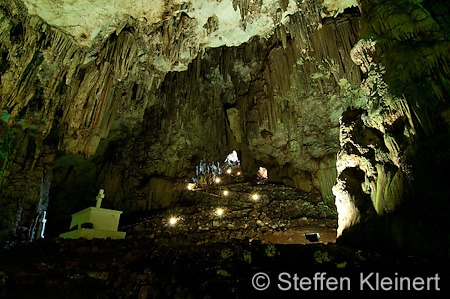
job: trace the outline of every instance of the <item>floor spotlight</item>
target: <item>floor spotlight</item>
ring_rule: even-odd
[[[172,217],[171,219],[170,217],[169,224],[170,226],[174,226],[178,221],[178,219],[174,217]]]

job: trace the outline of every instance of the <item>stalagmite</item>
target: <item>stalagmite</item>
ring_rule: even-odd
[[[448,226],[448,217],[433,207],[443,206],[447,201],[444,189],[445,182],[441,179],[449,159],[439,155],[432,158],[430,143],[439,148],[439,153],[448,153],[450,148],[447,141],[448,127],[440,111],[449,109],[442,100],[443,90],[449,91],[446,69],[448,62],[444,62],[441,68],[436,61],[447,61],[449,40],[441,35],[439,27],[448,25],[449,19],[439,17],[448,7],[436,6],[423,2],[423,6],[413,1],[392,2],[388,1],[359,1],[366,32],[351,51],[352,58],[366,75],[361,87],[366,92],[365,105],[356,110],[345,112],[341,119],[341,147],[338,157],[338,182],[333,189],[339,214],[339,225],[338,232],[343,242],[366,242],[377,247],[411,249],[449,255],[438,247],[447,247],[448,242],[441,239],[439,234],[429,234],[436,229],[436,224]],[[419,214],[421,221],[417,222]]]

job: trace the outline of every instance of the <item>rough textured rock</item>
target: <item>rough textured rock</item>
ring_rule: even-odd
[[[270,180],[287,183],[307,191],[320,192],[325,199],[332,203],[331,187],[336,176],[335,155],[338,150],[338,116],[348,107],[357,106],[361,97],[359,69],[351,61],[349,53],[359,33],[359,11],[349,10],[335,18],[329,17],[355,3],[335,6],[319,1],[265,1],[263,6],[254,1],[170,1],[142,19],[140,5],[129,15],[120,12],[105,25],[101,25],[109,15],[92,8],[92,14],[99,13],[99,18],[76,28],[69,26],[68,20],[53,18],[54,7],[48,7],[48,1],[35,2],[14,0],[1,2],[1,99],[3,148],[2,153],[2,202],[9,206],[3,227],[5,234],[10,234],[11,222],[28,230],[38,218],[21,215],[21,205],[26,205],[31,214],[43,213],[37,207],[42,198],[46,178],[51,176],[49,214],[57,222],[92,201],[100,187],[106,190],[105,206],[129,210],[143,210],[165,206],[178,199],[183,182],[194,176],[195,167],[201,160],[221,161],[234,149],[239,150],[244,173],[250,177],[255,175],[260,166],[268,167]],[[228,24],[220,9],[226,3],[230,17],[240,16],[236,22]],[[25,151],[26,162],[16,153]],[[36,170],[35,165],[46,165],[43,170]],[[18,194],[18,189],[33,198]],[[79,12],[81,21],[86,12]]]
[[[308,191],[320,189],[324,197],[331,195],[331,187],[335,179],[335,155],[337,151],[338,125],[339,116],[347,107],[360,105],[361,91],[359,90],[360,74],[347,54],[358,36],[359,23],[358,14],[346,14],[336,19],[326,19],[318,22],[312,16],[317,14],[310,10],[311,16],[295,15],[292,19],[292,26],[280,27],[281,46],[273,48],[267,58],[267,66],[261,70],[251,70],[251,73],[262,73],[260,78],[250,83],[247,93],[238,98],[237,108],[240,113],[238,120],[243,123],[241,135],[245,136],[243,142],[237,145],[242,153],[244,170],[248,173],[255,173],[260,165],[268,169],[269,178],[287,183]],[[288,38],[283,42],[284,32],[288,32]]]
[[[449,226],[447,212],[449,207],[446,174],[450,162],[448,154],[450,150],[448,113],[449,109],[448,98],[450,94],[449,58],[450,40],[448,35],[450,22],[448,15],[450,7],[446,1],[393,1],[360,1],[365,33],[352,50],[352,57],[365,73],[362,87],[366,94],[366,102],[361,109],[346,111],[341,118],[340,150],[337,163],[338,173],[338,182],[334,189],[339,216],[339,226],[338,235],[342,234],[341,241],[363,243],[393,249],[411,248],[437,253],[448,257],[448,238],[441,228]]]
[[[448,193],[446,174],[449,165],[450,86],[449,67],[450,33],[449,4],[445,1],[391,0],[358,0],[359,9],[347,9],[355,5],[355,1],[262,1],[240,0],[153,1],[152,10],[146,10],[146,1],[79,1],[79,7],[75,2],[3,0],[0,4],[0,141],[0,167],[1,239],[12,236],[26,240],[35,239],[37,223],[47,209],[54,222],[58,223],[80,208],[90,205],[99,188],[106,189],[105,206],[130,211],[139,211],[168,206],[178,199],[185,182],[194,176],[195,168],[201,161],[220,162],[234,149],[239,151],[244,175],[254,178],[260,166],[267,168],[270,181],[286,183],[308,192],[319,192],[325,201],[332,202],[331,187],[338,177],[334,189],[339,215],[339,233],[343,242],[355,242],[392,248],[412,248],[448,255]]]

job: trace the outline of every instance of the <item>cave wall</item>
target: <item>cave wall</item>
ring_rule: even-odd
[[[192,32],[197,23],[182,13],[176,13],[173,18],[166,18],[156,25],[133,18],[128,15],[111,20],[106,28],[87,46],[82,42],[83,36],[72,35],[65,30],[50,25],[37,15],[30,15],[22,0],[0,1],[1,37],[1,92],[0,109],[2,113],[2,135],[0,200],[7,207],[2,214],[2,236],[14,234],[16,225],[25,231],[20,239],[28,239],[33,233],[30,229],[44,211],[38,206],[42,199],[43,182],[49,175],[52,179],[53,216],[66,217],[83,206],[92,204],[104,176],[112,176],[116,186],[121,187],[121,171],[114,169],[105,174],[103,169],[108,169],[103,157],[105,145],[99,146],[101,140],[112,140],[124,130],[132,134],[142,121],[147,108],[153,105],[151,91],[159,87],[171,64],[180,66],[191,61],[198,52],[198,45],[184,35],[193,36]],[[166,12],[169,16],[183,7],[179,4],[166,7]],[[117,199],[123,198],[120,193],[132,192],[125,188],[119,188]],[[40,164],[46,165],[46,173],[37,169]],[[51,152],[57,161],[47,157],[46,152]],[[186,48],[192,51],[192,57],[186,53]],[[121,167],[129,166],[124,162]]]
[[[0,5],[1,33],[1,93],[0,108],[2,115],[2,137],[0,195],[1,202],[5,207],[2,217],[2,236],[14,234],[16,225],[23,230],[21,238],[28,239],[34,234],[30,229],[41,216],[48,203],[45,197],[48,191],[42,182],[51,176],[55,154],[59,151],[72,154],[83,154],[87,158],[96,152],[100,140],[107,137],[113,121],[119,114],[132,123],[142,119],[146,98],[142,94],[153,85],[153,77],[149,73],[150,67],[143,68],[142,63],[137,57],[137,43],[134,35],[124,29],[126,22],[105,40],[99,41],[96,47],[83,47],[65,32],[46,23],[38,16],[29,14],[21,1],[2,1]],[[39,202],[47,202],[43,209]],[[159,74],[155,71],[155,78]],[[41,169],[44,164],[45,171]]]
[[[262,166],[268,168],[269,179],[321,194],[325,201],[332,201],[331,187],[338,178],[333,190],[339,214],[339,242],[395,249],[415,249],[449,256],[448,211],[449,206],[446,170],[450,164],[449,125],[450,121],[449,92],[450,8],[446,1],[391,0],[358,1],[359,9],[326,11],[324,4],[335,5],[334,1],[270,1],[273,11],[267,11],[246,1],[232,1],[235,10],[240,12],[238,33],[245,32],[261,14],[274,19],[266,34],[235,45],[217,35],[221,30],[219,16],[211,16],[203,26],[192,16],[195,9],[187,4],[167,2],[154,22],[128,15],[116,18],[95,37],[53,25],[29,11],[21,0],[0,2],[0,112],[0,187],[1,213],[0,239],[15,237],[32,240],[36,222],[45,209],[63,227],[70,214],[93,203],[99,188],[106,189],[105,207],[139,211],[167,206],[177,200],[186,180],[192,177],[200,160],[221,161],[233,148],[239,151],[243,170],[249,178]]]
[[[293,16],[289,25],[278,28],[277,36],[281,36],[277,46],[265,45],[270,51],[261,64],[257,64],[249,73],[257,75],[238,91],[238,101],[236,106],[227,109],[228,118],[235,141],[243,156],[243,168],[246,173],[254,174],[260,166],[267,167],[270,180],[286,183],[308,192],[319,191],[324,198],[332,197],[331,188],[336,178],[335,158],[338,147],[338,122],[340,114],[349,107],[358,107],[362,102],[363,94],[360,88],[360,72],[351,60],[348,54],[359,33],[359,12],[351,11],[336,18],[317,19],[318,8],[310,7],[308,15],[300,14]],[[235,66],[246,59],[234,57],[229,61],[235,61]]]
[[[1,1],[1,65],[2,157],[1,201],[7,205],[2,226],[4,236],[18,234],[13,231],[17,226],[32,236],[31,229],[46,207],[55,226],[64,227],[70,214],[93,203],[99,188],[106,189],[103,206],[128,211],[142,211],[166,206],[176,201],[200,161],[222,161],[234,148],[239,151],[243,169],[250,179],[261,165],[269,169],[269,177],[272,181],[285,183],[309,192],[319,192],[329,204],[333,204],[331,189],[336,177],[335,159],[338,149],[339,115],[349,107],[360,107],[363,95],[360,85],[360,70],[351,59],[349,53],[359,34],[359,10],[350,9],[334,17],[323,8],[323,1],[307,1],[281,6],[273,15],[275,26],[271,35],[254,37],[242,45],[201,48],[195,34],[198,27],[197,21],[182,11],[190,10],[182,3],[166,7],[166,17],[152,24],[130,16],[115,20],[86,47],[83,37],[49,24],[37,15],[30,15],[21,0]],[[244,30],[253,15],[246,12],[259,8],[237,2],[237,7],[242,10],[240,25]],[[206,35],[212,35],[218,29],[213,17],[205,25]]]
[[[47,210],[49,202],[49,196],[48,192],[51,179],[51,172],[55,155],[55,150],[51,147],[45,147],[38,150],[36,146],[36,136],[15,128],[8,128],[5,123],[2,123],[0,129],[0,137],[2,141],[0,148],[0,198],[1,202],[0,217],[0,240],[12,235],[20,237],[23,240],[34,240],[33,230],[28,229],[34,226],[44,210]]]
[[[359,2],[362,13],[363,35],[352,50],[352,57],[364,72],[362,87],[366,94],[366,103],[361,108],[345,111],[341,119],[340,134],[341,149],[337,157],[338,180],[334,190],[339,216],[338,236],[341,242],[395,250],[425,251],[449,257],[449,235],[445,228],[449,225],[448,210],[448,186],[446,173],[450,162],[449,123],[449,51],[450,47],[449,22],[449,4],[445,1],[363,1]]]
[[[57,168],[59,181],[53,189],[55,200],[72,197],[69,191],[75,185],[91,185],[90,192],[92,199],[99,185],[109,195],[106,204],[125,210],[145,210],[167,206],[178,198],[187,180],[194,176],[195,167],[202,160],[221,163],[234,148],[241,154],[243,172],[254,178],[260,165],[269,168],[270,180],[295,186],[309,192],[321,193],[330,205],[334,205],[331,190],[336,178],[335,157],[338,150],[338,116],[349,106],[360,105],[362,92],[359,88],[360,72],[349,56],[349,50],[356,38],[359,26],[358,13],[354,11],[338,19],[327,20],[325,26],[314,17],[314,29],[307,29],[305,19],[292,19],[293,24],[299,23],[304,25],[278,29],[291,32],[282,38],[276,35],[269,39],[255,38],[250,42],[234,48],[223,47],[206,51],[192,62],[187,71],[168,73],[161,84],[151,95],[151,107],[147,108],[142,122],[131,131],[126,126],[119,124],[113,141],[106,140],[103,152],[93,157],[96,162],[89,166],[75,165]],[[314,37],[297,44],[295,34],[309,36],[312,31]],[[100,170],[91,174],[92,180],[79,175],[96,167]],[[347,50],[336,48],[341,43],[345,43]],[[328,34],[322,36],[320,29]]]

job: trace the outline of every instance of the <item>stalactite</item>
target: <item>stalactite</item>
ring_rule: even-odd
[[[279,1],[280,8],[284,11],[286,11],[289,4],[289,0],[279,0],[278,3]]]
[[[164,177],[165,182],[188,176],[194,162],[203,156],[217,160],[233,146],[241,150],[249,163],[270,161],[273,169],[286,167],[290,173],[303,173],[288,183],[311,190],[321,188],[310,180],[318,169],[316,159],[328,159],[327,154],[337,149],[320,145],[320,150],[312,153],[318,140],[337,137],[326,114],[330,111],[339,112],[339,107],[330,107],[318,91],[321,84],[330,101],[339,101],[338,72],[328,75],[336,63],[345,70],[352,69],[344,54],[336,50],[337,42],[347,45],[357,36],[357,16],[352,15],[324,22],[320,17],[321,3],[306,1],[296,3],[303,11],[294,10],[285,15],[290,2],[282,0],[263,12],[263,16],[278,17],[276,33],[250,39],[248,43],[233,47],[209,48],[203,35],[217,36],[222,29],[213,15],[205,24],[199,24],[192,9],[171,9],[154,23],[128,16],[111,22],[86,44],[68,28],[64,30],[48,24],[37,16],[29,17],[24,9],[17,13],[2,6],[1,41],[1,96],[0,111],[10,114],[10,126],[16,129],[24,123],[35,137],[32,143],[38,147],[33,153],[35,170],[40,171],[44,147],[49,144],[66,153],[83,154],[87,159],[72,167],[89,169],[96,167],[110,171],[86,182],[86,194],[102,184],[113,191],[112,203],[137,208],[151,194],[157,180],[148,183],[149,178]],[[247,34],[244,23],[255,25],[264,1],[233,1],[234,8],[240,12],[241,20],[237,25]],[[319,124],[311,130],[310,144],[303,145],[305,120]],[[70,174],[70,186],[62,184],[68,190],[77,185],[77,174]],[[60,189],[55,196],[67,199],[77,195],[62,193]],[[313,109],[329,109],[319,117],[314,116]],[[311,74],[326,74],[326,78],[312,79]],[[261,141],[263,131],[272,136]],[[226,121],[232,118],[234,123],[229,129]],[[26,211],[23,217],[31,220],[30,211]],[[356,73],[350,81],[356,83],[359,77]],[[90,171],[78,171],[92,177]],[[279,180],[286,174],[280,171]],[[35,198],[28,200],[38,205]],[[34,189],[36,181],[30,183]]]
[[[220,67],[221,73],[223,76],[223,80],[226,81],[227,81],[230,64],[231,55],[231,51],[227,48],[223,48],[221,58],[221,63]]]
[[[0,110],[6,109],[11,115],[9,122],[10,126],[25,114],[26,124],[36,122],[33,118],[33,108],[36,104],[44,108],[40,110],[43,127],[40,131],[43,140],[48,135],[54,125],[67,127],[67,131],[62,133],[60,145],[62,150],[75,153],[83,153],[88,157],[95,153],[100,140],[108,135],[111,124],[117,110],[124,112],[122,105],[129,108],[126,114],[138,119],[142,118],[147,99],[120,95],[137,81],[144,82],[147,90],[140,95],[146,95],[153,88],[159,85],[163,73],[156,67],[167,69],[166,63],[182,67],[183,63],[189,63],[192,58],[180,56],[180,52],[190,47],[192,40],[184,39],[184,35],[195,29],[186,26],[194,21],[181,13],[161,22],[161,48],[157,43],[150,45],[143,40],[144,36],[135,33],[148,30],[131,18],[124,19],[110,36],[87,48],[79,44],[68,34],[43,22],[38,16],[12,15],[12,11],[2,10],[3,29],[1,37],[3,49],[19,49],[16,56],[8,56],[10,68],[2,74],[2,84]],[[161,60],[161,65],[150,65],[149,51]],[[15,30],[14,22],[26,29],[21,31]],[[149,33],[158,41],[158,30]],[[63,111],[63,116],[56,117],[57,111]],[[149,45],[157,50],[148,50]]]
[[[437,253],[448,257],[448,253],[436,248],[448,246],[448,241],[435,237],[428,239],[427,231],[437,223],[440,227],[448,225],[448,217],[435,208],[447,202],[446,196],[438,195],[446,192],[439,175],[449,162],[447,158],[426,158],[433,153],[429,144],[439,148],[440,153],[449,153],[448,132],[442,110],[448,111],[448,103],[441,100],[450,94],[448,86],[439,79],[448,67],[449,40],[442,29],[449,25],[443,19],[434,17],[443,13],[430,10],[433,5],[424,1],[421,6],[414,1],[370,1],[360,0],[366,33],[352,50],[352,57],[366,75],[361,86],[366,93],[365,105],[360,110],[344,112],[341,122],[341,149],[338,155],[338,184],[333,188],[340,216],[338,231],[344,242],[351,242],[350,238],[359,233],[360,241],[387,248],[406,248]],[[418,240],[433,239],[431,247],[423,246],[422,241],[411,243],[411,239]],[[421,216],[421,224],[417,225],[417,215],[427,214],[434,215],[428,220]],[[348,182],[356,182],[363,185],[362,190],[358,190]],[[367,202],[373,210],[357,203]],[[438,6],[448,12],[450,6]],[[366,235],[369,230],[373,235]]]

